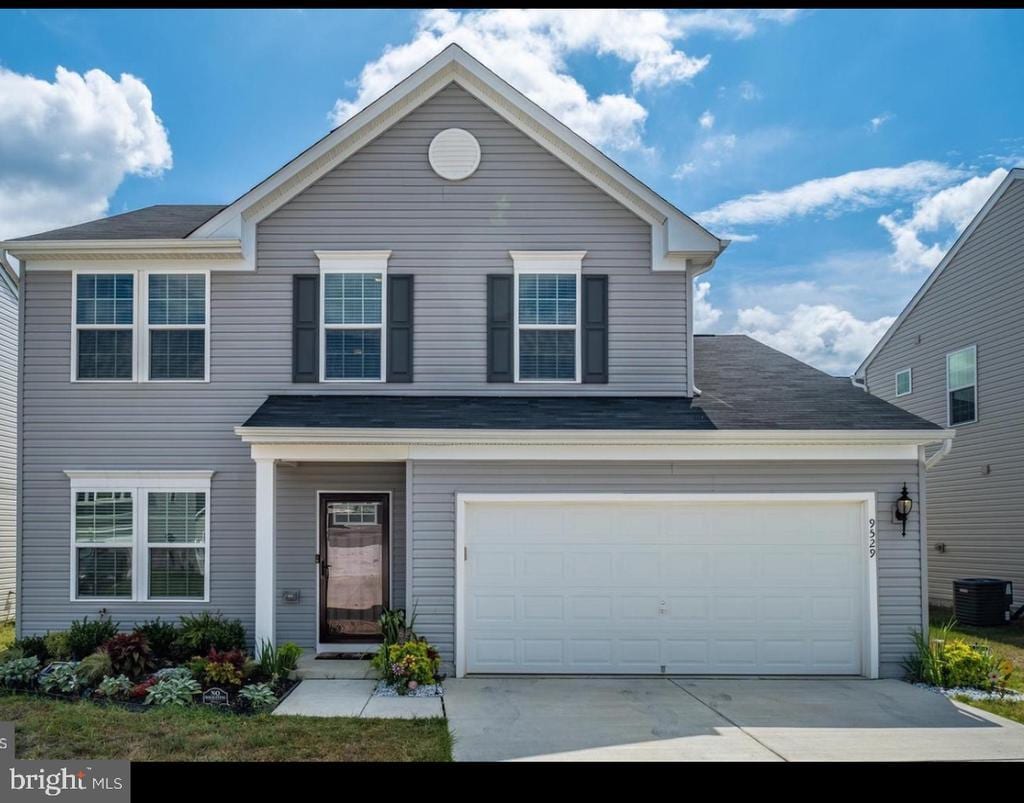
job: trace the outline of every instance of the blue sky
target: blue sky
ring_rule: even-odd
[[[248,189],[450,41],[457,41],[681,208],[735,242],[702,282],[698,321],[705,331],[745,331],[833,373],[852,371],[1010,166],[1024,160],[1024,73],[1018,66],[1024,14],[1016,11],[616,12],[430,12],[366,11],[0,11],[0,237],[13,236],[156,203],[225,203]]]

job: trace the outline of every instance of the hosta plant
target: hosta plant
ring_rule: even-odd
[[[82,682],[78,675],[77,664],[73,663],[52,664],[50,670],[39,678],[39,687],[46,692],[72,694],[80,690]]]
[[[107,676],[100,682],[96,690],[97,694],[108,699],[127,699],[134,687],[132,681],[124,675],[118,675],[116,676]]]
[[[148,689],[145,701],[146,705],[168,706],[172,705],[184,707],[191,704],[195,695],[201,692],[201,687],[196,681],[190,678],[171,678],[157,682]]]
[[[157,671],[154,676],[157,680],[176,679],[193,679],[193,673],[188,667],[168,667]]]
[[[257,711],[266,709],[276,704],[277,698],[273,690],[269,684],[263,683],[257,683],[244,686],[239,692],[239,697],[247,703],[252,709]]]
[[[40,668],[40,661],[36,656],[30,655],[26,657],[13,659],[0,664],[0,684],[9,688],[17,688],[29,686],[35,678]]]

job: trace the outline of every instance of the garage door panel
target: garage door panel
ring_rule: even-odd
[[[865,582],[859,505],[819,504],[811,512],[792,504],[667,503],[627,504],[467,504],[464,645],[467,672],[623,673],[815,673],[860,674],[862,666]]]

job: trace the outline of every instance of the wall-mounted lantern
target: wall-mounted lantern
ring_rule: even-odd
[[[894,508],[894,516],[902,525],[902,536],[906,537],[906,528],[907,520],[913,508],[913,500],[910,498],[906,484],[904,482],[901,494],[896,501]]]

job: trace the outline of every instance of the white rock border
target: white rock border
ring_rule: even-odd
[[[952,698],[957,697],[962,697],[973,700],[1016,702],[1024,701],[1024,693],[1010,690],[1004,692],[994,691],[989,691],[973,688],[961,687],[943,688],[919,682],[912,685]]]
[[[440,683],[419,685],[415,690],[409,691],[404,694],[400,694],[396,688],[384,680],[380,680],[374,689],[372,696],[385,697],[439,697],[443,696],[443,685]]]

